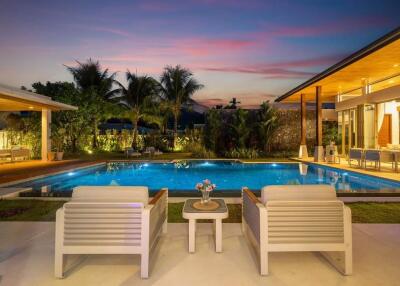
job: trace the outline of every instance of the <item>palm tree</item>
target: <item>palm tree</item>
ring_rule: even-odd
[[[260,107],[260,109],[258,113],[258,119],[259,129],[263,145],[264,152],[267,153],[267,151],[269,151],[270,142],[272,138],[273,134],[276,130],[278,126],[278,117],[276,111],[271,104],[267,101],[268,102],[263,102]]]
[[[175,147],[177,136],[178,122],[181,112],[182,107],[186,104],[190,103],[192,95],[197,91],[203,87],[193,76],[190,70],[183,68],[179,65],[174,67],[170,66],[166,66],[160,78],[160,94],[163,100],[167,102],[170,110],[174,118],[174,147]]]
[[[91,110],[90,114],[91,118],[93,139],[93,148],[97,148],[98,125],[101,120],[106,118],[109,113],[109,106],[108,101],[114,96],[117,90],[113,89],[116,73],[109,74],[108,69],[103,70],[98,61],[94,61],[91,58],[84,63],[77,61],[77,67],[67,67],[73,76],[75,82],[79,90],[82,94],[83,104],[87,104]]]
[[[155,79],[151,77],[147,76],[140,76],[133,74],[128,71],[126,74],[126,78],[128,83],[127,89],[122,84],[118,83],[120,87],[119,92],[120,92],[120,96],[114,98],[118,103],[128,109],[129,109],[129,118],[131,119],[133,126],[133,138],[132,147],[137,148],[138,127],[138,123],[140,119],[144,118],[148,114],[150,117],[149,109],[152,102],[156,94],[157,83]]]

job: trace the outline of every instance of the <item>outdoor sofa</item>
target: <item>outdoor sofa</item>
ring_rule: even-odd
[[[55,257],[55,277],[63,278],[64,255],[69,254],[141,254],[141,278],[148,278],[150,254],[162,232],[166,233],[167,227],[168,189],[162,189],[149,201],[148,188],[143,186],[82,186],[74,188],[71,201],[67,203],[56,212]]]
[[[14,147],[10,149],[1,149],[0,152],[0,159],[10,159],[12,163],[18,159],[24,160],[28,160],[30,157],[30,150],[26,148],[18,147]]]
[[[265,275],[269,274],[268,257],[270,252],[309,251],[319,251],[345,275],[352,275],[352,235],[351,210],[336,198],[336,193],[333,187],[328,185],[287,185],[283,186],[267,186],[262,189],[261,201],[247,188],[242,189],[242,230],[256,251],[259,258],[260,274]],[[338,260],[331,254],[339,254]]]

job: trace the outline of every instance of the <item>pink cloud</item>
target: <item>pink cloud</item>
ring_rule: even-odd
[[[313,72],[303,70],[311,67],[315,67],[326,66],[332,64],[343,58],[346,55],[329,55],[325,56],[309,59],[305,59],[286,61],[271,63],[249,64],[244,64],[232,66],[221,66],[215,65],[206,66],[204,65],[197,68],[204,70],[212,71],[236,73],[240,73],[259,74],[264,76],[264,78],[274,78],[278,79],[280,78],[284,79],[293,78],[307,78],[316,74]]]
[[[347,55],[345,54],[338,54],[336,55],[328,55],[320,57],[317,57],[309,59],[305,59],[286,61],[269,64],[270,67],[293,68],[294,67],[295,68],[299,67],[303,68],[308,67],[313,67],[332,64],[342,59]]]
[[[213,71],[223,72],[236,73],[241,73],[258,74],[263,75],[264,78],[281,78],[285,79],[292,78],[306,78],[315,75],[315,73],[306,71],[301,71],[285,69],[283,68],[271,67],[267,64],[265,65],[242,66],[228,67],[210,67],[204,68],[204,70]]]
[[[177,40],[175,43],[177,49],[191,56],[205,56],[223,54],[242,51],[255,46],[258,44],[254,40],[236,39],[218,39],[196,38],[189,39]]]

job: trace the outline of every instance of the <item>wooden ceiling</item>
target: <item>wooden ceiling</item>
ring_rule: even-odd
[[[322,86],[322,100],[325,102],[334,102],[336,94],[345,92],[362,87],[361,86],[362,80],[366,79],[371,83],[400,73],[400,38],[350,64],[322,78],[321,79],[303,87],[288,93],[279,99],[283,102],[300,102],[300,94],[306,94],[306,101],[315,101],[315,86]]]

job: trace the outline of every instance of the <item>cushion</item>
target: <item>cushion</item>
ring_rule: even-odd
[[[261,200],[264,205],[268,201],[306,201],[337,200],[336,196],[335,187],[328,185],[272,185],[263,187],[261,194]]]
[[[144,186],[80,186],[74,188],[72,195],[72,201],[79,202],[138,202],[143,203],[145,207],[149,201],[149,196],[148,187]]]

